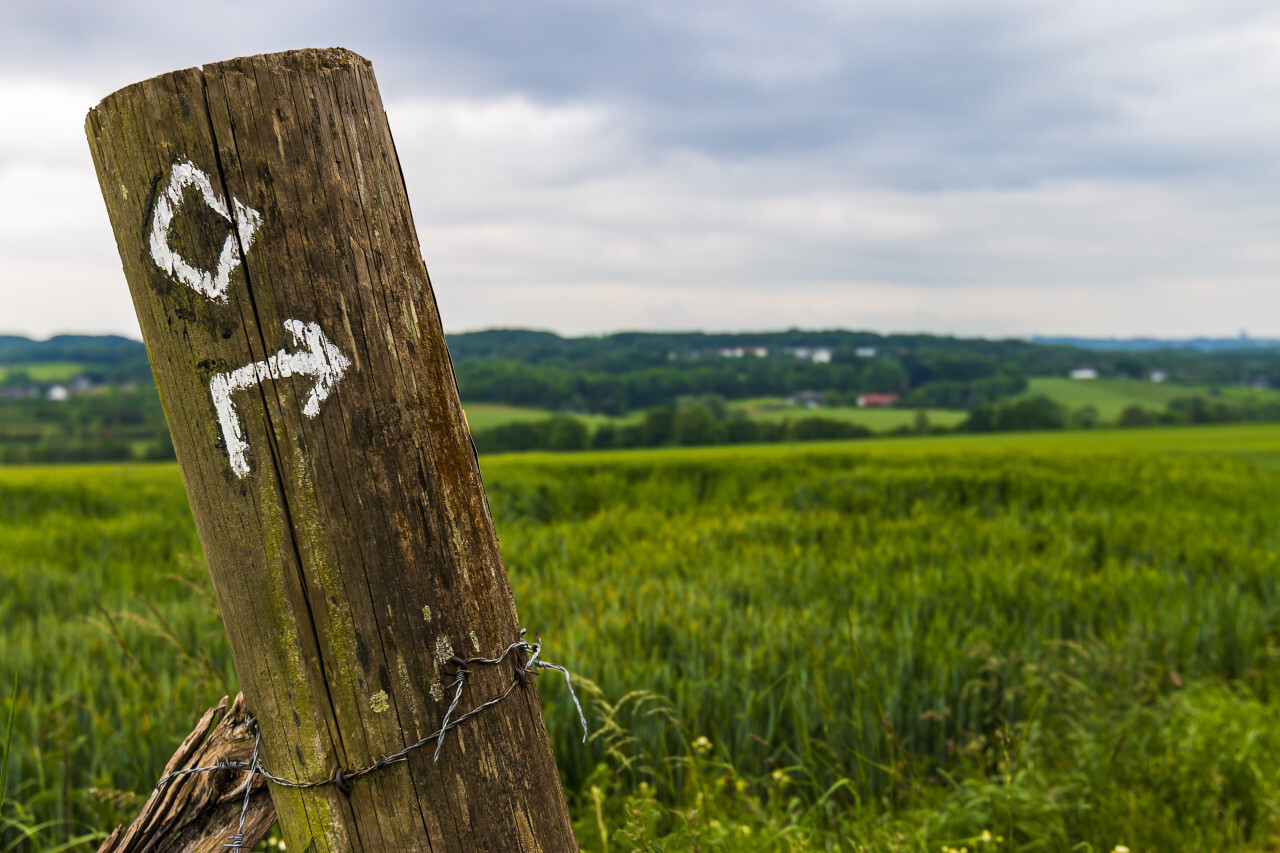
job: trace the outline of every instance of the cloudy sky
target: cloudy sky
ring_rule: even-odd
[[[237,2],[0,0],[0,331],[40,336],[61,332],[138,333],[82,130],[84,113],[112,90],[158,73],[240,55],[301,47],[342,45],[374,61],[447,331],[518,325],[575,334],[634,329],[738,330],[837,327],[982,335],[1280,335],[1280,6],[1261,2],[985,2],[981,0],[580,2]]]

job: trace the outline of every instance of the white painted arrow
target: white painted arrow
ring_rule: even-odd
[[[230,372],[214,375],[210,381],[210,391],[218,417],[231,466],[238,477],[242,478],[250,471],[246,455],[248,448],[232,398],[233,393],[269,379],[278,379],[298,375],[315,377],[315,382],[302,409],[304,415],[312,419],[319,413],[320,405],[343,376],[351,363],[324,334],[318,324],[289,319],[282,324],[292,337],[295,348],[305,345],[306,349],[292,352],[282,349],[265,360],[253,363]]]

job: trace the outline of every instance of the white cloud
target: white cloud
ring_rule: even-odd
[[[88,89],[39,79],[0,79],[0,175],[0,329],[41,336],[68,331],[115,332],[137,335],[137,327],[82,128],[84,115],[93,101]]]

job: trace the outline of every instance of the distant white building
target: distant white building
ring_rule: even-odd
[[[768,354],[768,347],[757,346],[748,348],[748,351],[757,358],[765,358]]]
[[[857,358],[875,358],[879,352],[876,347],[859,347],[854,350]]]
[[[52,385],[47,392],[47,398],[52,401],[64,401],[68,399],[69,393],[67,387],[60,385]]]
[[[1074,380],[1093,380],[1098,378],[1097,371],[1090,367],[1079,367],[1070,372],[1070,378]]]
[[[734,348],[722,348],[718,351],[720,356],[727,358],[742,358],[745,353],[744,347],[736,347]]]
[[[1154,383],[1161,383],[1167,380],[1168,376],[1167,372],[1160,370],[1153,370],[1150,375],[1150,381]]]
[[[828,348],[791,347],[783,351],[799,360],[806,360],[816,363],[831,363],[832,351]]]

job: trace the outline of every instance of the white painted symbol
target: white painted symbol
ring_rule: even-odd
[[[315,377],[315,382],[302,409],[304,415],[313,419],[319,412],[320,406],[345,373],[351,362],[324,334],[318,324],[289,319],[282,324],[293,338],[294,347],[306,347],[291,353],[283,348],[263,361],[250,364],[228,373],[214,375],[210,381],[210,390],[233,472],[242,479],[250,470],[246,455],[248,446],[232,400],[232,394],[266,380],[301,375]]]
[[[156,265],[179,281],[210,298],[225,302],[231,273],[241,261],[240,244],[247,251],[262,220],[261,214],[232,197],[231,209],[215,191],[208,175],[188,161],[178,161],[173,165],[169,186],[156,198],[150,237],[150,251]],[[176,211],[182,203],[183,191],[188,186],[198,189],[205,203],[236,229],[236,233],[228,235],[222,247],[214,273],[194,267],[168,244],[168,232]]]

